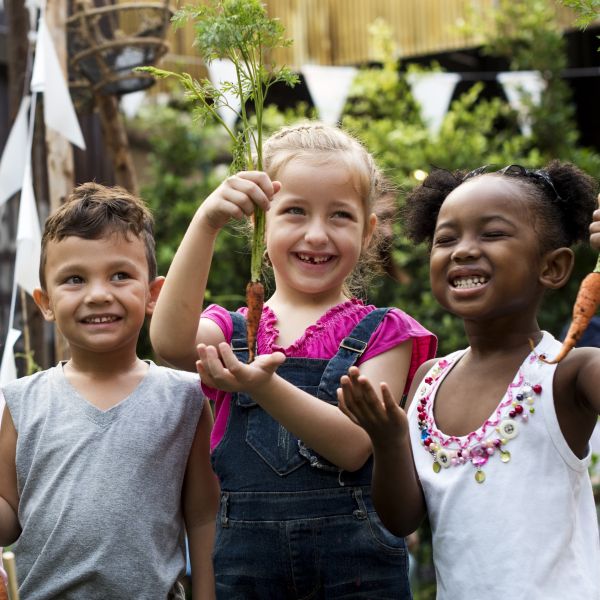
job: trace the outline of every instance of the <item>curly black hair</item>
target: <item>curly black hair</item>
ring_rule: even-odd
[[[487,168],[481,167],[469,173],[435,168],[422,183],[408,194],[401,212],[404,229],[409,239],[417,243],[426,242],[431,246],[438,214],[442,204],[448,195],[466,180],[484,176],[509,177],[521,186],[525,195],[533,201],[542,251],[565,246],[569,247],[577,242],[587,239],[593,212],[597,206],[596,193],[598,187],[595,180],[571,163],[553,160],[543,169],[535,170],[513,165],[492,173],[486,173]]]

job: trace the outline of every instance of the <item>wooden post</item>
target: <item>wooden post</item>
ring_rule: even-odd
[[[72,190],[74,183],[74,166],[73,151],[70,141],[59,133],[47,127],[45,134],[46,147],[48,188],[50,211],[54,211],[61,205]],[[66,22],[67,18],[67,0],[47,0],[45,17],[66,81],[68,82],[68,67]],[[55,329],[55,348],[56,360],[63,360],[69,357],[66,343],[59,331]]]
[[[27,71],[29,14],[22,0],[5,0],[5,9],[7,41],[6,45],[8,68],[9,94],[9,106],[10,124],[14,123],[25,88],[25,75]]]

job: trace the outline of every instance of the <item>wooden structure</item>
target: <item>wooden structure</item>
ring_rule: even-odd
[[[483,18],[494,8],[495,0],[263,0],[270,16],[279,18],[285,28],[287,37],[293,39],[293,46],[278,51],[272,58],[276,63],[287,64],[296,69],[305,64],[338,65],[361,65],[378,60],[375,52],[370,43],[369,26],[380,18],[390,27],[396,44],[399,59],[438,53],[478,46],[482,39],[461,33],[459,27],[464,21],[470,9]],[[161,63],[164,68],[188,72],[196,77],[205,75],[204,64],[192,45],[194,34],[191,26],[169,31],[170,52]],[[557,4],[558,19],[565,29],[573,28],[575,12]]]

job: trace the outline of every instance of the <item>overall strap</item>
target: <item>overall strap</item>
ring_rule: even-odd
[[[230,345],[239,361],[247,364],[249,353],[246,330],[246,318],[238,312],[228,311],[232,319],[233,328],[232,337]]]
[[[339,386],[340,379],[365,351],[372,335],[391,308],[377,308],[363,317],[355,326],[348,336],[341,340],[337,353],[329,362],[323,374],[319,387],[319,397],[328,396],[334,400],[336,390]]]

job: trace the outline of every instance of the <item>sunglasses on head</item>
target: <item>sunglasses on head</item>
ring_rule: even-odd
[[[495,172],[508,176],[512,176],[530,178],[543,184],[554,196],[556,200],[562,200],[555,187],[550,176],[546,171],[539,169],[535,170],[527,168],[517,164],[511,164]],[[471,178],[490,171],[492,165],[485,165],[468,172],[463,178],[463,182]]]

